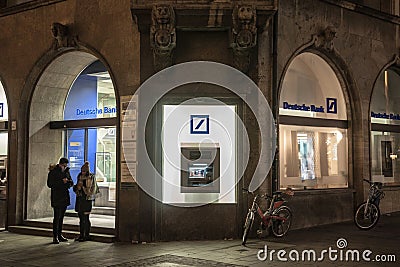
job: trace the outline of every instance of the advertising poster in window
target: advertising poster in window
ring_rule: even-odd
[[[127,184],[135,182],[136,169],[136,140],[137,100],[136,96],[128,95],[130,96],[122,96],[120,100],[121,104],[121,119],[122,141],[123,143],[121,151],[121,184]]]

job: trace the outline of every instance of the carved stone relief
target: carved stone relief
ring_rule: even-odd
[[[53,49],[56,50],[62,48],[72,47],[76,47],[77,45],[77,37],[72,35],[70,28],[67,26],[57,22],[53,22],[51,29],[54,40],[53,43]]]
[[[329,51],[333,51],[334,50],[334,46],[333,41],[336,36],[336,34],[337,30],[332,26],[328,26],[323,30],[318,33],[314,38],[314,44],[317,48],[321,48],[325,49]]]
[[[150,44],[153,51],[153,61],[155,70],[158,71],[172,65],[173,50],[176,46],[175,18],[175,15],[173,7],[169,5],[154,5],[152,11],[152,24],[150,30]]]
[[[399,67],[400,65],[400,52],[399,54],[395,54],[393,57],[394,59],[392,60],[393,64],[394,64]]]
[[[243,72],[247,72],[249,68],[251,60],[251,56],[253,48],[255,47],[257,43],[256,10],[254,6],[246,5],[241,5],[234,8],[232,16],[233,22],[233,26],[231,36],[231,46],[233,50],[234,62],[234,66]]]

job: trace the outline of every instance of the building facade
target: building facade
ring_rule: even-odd
[[[386,197],[381,203],[382,213],[400,211],[399,134],[400,112],[397,107],[399,75],[399,1],[274,0],[162,1],[123,0],[117,1],[38,0],[33,1],[0,1],[0,168],[1,174],[0,225],[12,231],[32,231],[33,227],[51,228],[50,190],[46,187],[47,167],[64,156],[69,158],[72,177],[76,177],[83,162],[89,161],[98,179],[101,195],[95,202],[93,213],[93,233],[109,235],[120,241],[139,241],[237,238],[241,236],[243,223],[251,197],[241,191],[255,183],[259,194],[292,187],[296,192],[289,202],[293,212],[293,229],[351,220],[356,206],[366,198],[367,186],[363,178],[385,182]],[[71,191],[71,204],[65,222],[67,230],[78,231],[77,219],[73,212],[74,196]],[[156,171],[148,174],[148,164]],[[264,178],[255,182],[256,174]]]

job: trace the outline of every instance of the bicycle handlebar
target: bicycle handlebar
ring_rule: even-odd
[[[271,199],[276,195],[285,194],[289,196],[293,196],[294,195],[294,191],[290,188],[289,187],[284,191],[274,191],[272,194],[273,196],[268,195],[267,193],[260,195],[257,194],[257,196],[263,198],[267,199]],[[254,196],[254,192],[255,191],[251,192],[246,188],[242,188],[242,191],[253,194]],[[367,180],[366,180],[366,181],[370,182]]]
[[[246,188],[242,188],[242,191],[248,193],[249,194],[253,194],[253,196],[255,192],[254,191],[250,191]]]
[[[368,180],[364,179],[362,180],[368,183],[372,186],[373,185],[378,186],[378,188],[381,188],[383,184],[382,182],[372,182]]]
[[[266,198],[264,199],[271,198],[272,200],[272,197],[267,195],[268,194],[261,194],[263,195],[256,194],[255,197],[258,198]],[[243,191],[250,194],[254,195],[254,191],[252,192],[251,192],[246,188],[242,188],[242,192]]]

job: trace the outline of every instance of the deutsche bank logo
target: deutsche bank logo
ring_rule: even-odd
[[[335,98],[326,98],[327,106],[327,113],[330,113],[337,114],[337,99]]]
[[[0,117],[3,117],[3,112],[4,104],[2,103],[0,103]]]
[[[190,115],[190,134],[209,134],[209,115]]]

